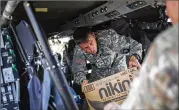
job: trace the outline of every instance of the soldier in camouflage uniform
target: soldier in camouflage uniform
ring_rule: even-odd
[[[108,76],[116,73],[126,69],[129,67],[139,67],[140,65],[139,61],[141,60],[142,48],[141,44],[134,40],[129,37],[122,36],[118,34],[112,29],[105,30],[101,30],[93,33],[89,27],[80,27],[75,31],[73,36],[77,46],[75,47],[73,60],[72,71],[74,75],[74,79],[76,83],[83,86],[84,85],[88,82],[86,79],[87,68],[86,67],[86,61],[87,59],[90,63],[92,67],[92,71],[91,76],[89,80],[90,82],[95,81]]]
[[[166,3],[167,8],[167,12],[172,21],[174,25],[173,27],[167,30],[158,36],[155,40],[150,49],[150,51],[147,56],[142,65],[139,76],[135,79],[131,86],[132,86],[130,93],[128,97],[121,106],[113,102],[114,103],[107,104],[104,108],[104,110],[134,110],[138,109],[143,110],[155,110],[153,109],[162,110],[177,110],[179,109],[178,102],[178,81],[179,81],[178,77],[179,73],[178,68],[178,32],[179,6],[179,2],[175,1],[167,0]]]

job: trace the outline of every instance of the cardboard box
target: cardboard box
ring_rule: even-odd
[[[130,84],[134,77],[138,72],[136,68],[132,68],[107,77],[97,81],[90,83],[87,85],[83,87],[83,91],[86,97],[86,99],[88,103],[90,110],[103,110],[104,106],[108,103],[113,101],[118,103],[121,104],[127,97],[129,92],[130,86]]]

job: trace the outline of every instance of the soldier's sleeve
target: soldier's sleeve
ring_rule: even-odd
[[[149,52],[145,59],[141,69],[139,73],[139,77],[137,77],[131,85],[131,88],[130,93],[128,97],[121,106],[121,110],[126,109],[158,109],[163,110],[168,109],[173,110],[177,110],[179,106],[178,105],[178,34],[173,37],[172,38],[173,33],[178,33],[178,29],[174,30],[161,35],[156,39]]]
[[[142,56],[142,45],[136,41],[128,37],[122,36],[118,34],[117,33],[114,29],[107,29],[109,30],[104,30],[99,32],[98,35],[101,42],[100,43],[102,52],[99,57],[96,62],[98,62],[95,64],[97,64],[99,68],[106,68],[106,67],[110,68],[115,60],[116,57],[118,53],[124,53],[120,50],[129,49],[129,53],[127,54],[129,57],[133,55],[140,61]],[[102,36],[104,37],[99,37]]]
[[[86,65],[86,61],[81,49],[80,48],[76,46],[74,52],[73,60],[72,65],[72,72],[74,76],[74,82],[80,85],[81,85],[82,81],[86,79],[86,74],[87,70]]]
[[[142,57],[142,45],[136,41],[131,38],[132,37],[128,37],[121,35],[120,35],[113,29],[108,29],[107,31],[103,32],[104,36],[106,33],[105,39],[103,45],[107,45],[107,47],[115,52],[121,53],[124,54],[126,53],[124,52],[125,50],[129,51],[129,54],[128,54],[130,58],[133,54],[139,61],[140,61]]]

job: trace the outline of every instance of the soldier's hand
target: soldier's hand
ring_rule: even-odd
[[[83,93],[83,87],[88,84],[88,80],[83,80],[82,85],[81,83],[82,91]]]
[[[138,68],[136,69],[140,69],[141,67],[141,66],[138,60],[133,56],[132,56],[129,61],[129,68],[136,67]]]
[[[82,87],[88,84],[88,80],[83,80],[82,85]]]

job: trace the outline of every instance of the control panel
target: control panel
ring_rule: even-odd
[[[79,17],[75,19],[68,23],[61,26],[61,31],[63,31],[74,28],[74,27],[87,26],[91,26],[96,25],[109,20],[119,17],[122,15],[126,14],[131,12],[142,8],[153,4],[154,2],[153,0],[147,1],[149,0],[121,0],[117,1],[109,1],[106,3],[90,11],[89,12],[79,16]]]
[[[10,84],[1,85],[1,108],[0,109],[3,110],[19,110],[18,102],[16,92],[15,83],[8,83]]]
[[[85,16],[87,22],[89,22],[91,20],[101,16],[105,16],[104,15],[113,11],[119,7],[120,7],[126,4],[126,0],[122,0],[118,1],[109,1],[105,4],[89,12],[83,15]]]
[[[92,22],[100,16],[104,15],[110,12],[111,11],[112,11],[120,5],[123,4],[125,4],[126,1],[125,0],[122,0],[118,1],[109,1],[103,5],[100,6],[96,8],[91,11],[89,11],[89,12],[79,16],[79,17],[66,24],[61,26],[61,29],[64,30],[75,27],[85,26],[89,24],[93,24],[90,22]]]
[[[136,1],[132,3],[126,6],[131,9],[135,9],[145,5],[148,3],[144,1]]]
[[[19,101],[18,96],[18,91],[17,89],[19,85],[16,83],[19,82],[19,74],[16,65],[16,55],[14,50],[14,46],[11,35],[9,32],[9,29],[5,29],[7,28],[1,30],[1,37],[0,35],[1,43],[1,57],[0,55],[1,65],[0,76],[1,84],[0,88],[1,94],[1,102],[0,109],[3,110],[19,110],[18,101]]]
[[[16,57],[13,45],[12,39],[7,30],[3,30],[5,31],[2,31],[1,38],[3,40],[4,46],[1,46],[4,48],[1,48],[1,58],[2,62],[1,66],[2,65],[1,67],[2,77],[3,75],[2,80],[5,82],[3,83],[8,83],[16,81],[19,77],[16,65]]]
[[[102,15],[104,15],[116,8],[120,5],[125,3],[125,2],[121,0],[122,1],[109,1],[105,4],[89,12],[85,14],[84,14],[86,21],[87,22],[91,20],[92,19],[94,19]]]
[[[113,11],[112,11],[104,15],[107,16],[108,18],[112,18],[121,14],[117,11],[115,10]]]

